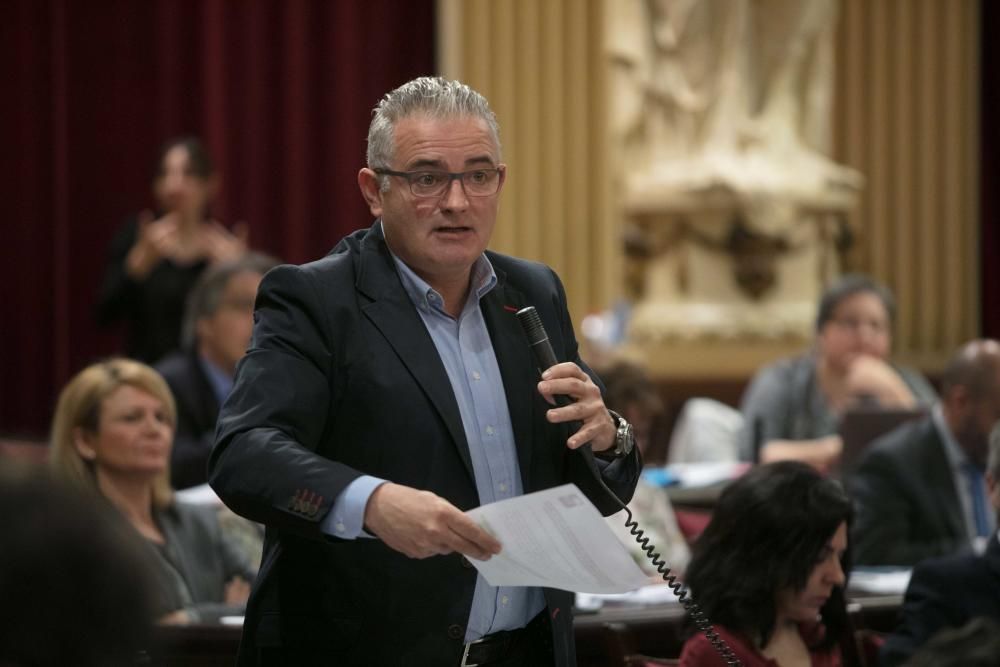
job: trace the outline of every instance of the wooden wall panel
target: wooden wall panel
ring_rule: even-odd
[[[899,358],[935,373],[958,344],[979,334],[978,287],[978,6],[977,0],[843,0],[838,24],[834,102],[834,159],[859,169],[868,179],[860,203],[850,220],[858,239],[851,257],[852,268],[871,273],[894,289],[900,305],[895,344]],[[608,85],[603,56],[603,4],[601,0],[439,0],[439,71],[444,75],[465,80],[488,96],[500,119],[505,157],[512,167],[493,244],[493,248],[552,264],[566,282],[574,319],[611,304],[622,292],[619,224],[612,210],[606,124]]]
[[[610,214],[605,133],[606,114],[602,0],[439,0],[440,47],[439,70],[443,76],[462,79],[488,97],[500,121],[504,158],[511,167],[491,248],[547,263],[557,271],[566,284],[571,311],[577,324],[586,313],[607,307],[621,292],[621,248],[617,223]]]
[[[859,237],[852,257],[854,268],[868,272],[885,281],[895,292],[900,305],[895,340],[898,356],[933,373],[963,341],[979,336],[978,302],[978,141],[979,129],[978,52],[978,3],[974,0],[843,0],[838,33],[834,157],[860,170],[868,178],[862,201],[850,220]]]

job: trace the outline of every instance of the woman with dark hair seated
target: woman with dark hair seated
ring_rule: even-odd
[[[814,346],[804,354],[780,360],[763,368],[754,376],[741,401],[744,425],[739,444],[741,458],[751,461],[801,460],[825,470],[839,461],[843,446],[838,430],[840,418],[847,409],[858,403],[874,404],[885,408],[908,409],[932,404],[936,398],[934,390],[919,373],[893,364],[890,360],[895,306],[892,294],[885,286],[864,275],[844,275],[826,289],[818,306]]]
[[[849,566],[847,541],[853,506],[838,482],[825,478],[807,464],[787,461],[755,467],[723,492],[709,525],[695,544],[686,579],[695,600],[721,638],[732,648],[744,667],[764,666],[771,667],[834,667],[842,664],[839,639],[850,636],[843,592]],[[726,664],[701,632],[686,642],[680,664],[699,667]]]

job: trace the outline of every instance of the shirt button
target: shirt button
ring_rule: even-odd
[[[501,602],[503,605],[507,605],[509,601],[509,600],[508,596],[503,596],[501,600]]]
[[[487,435],[491,436],[493,435],[495,431],[493,427],[491,426],[487,426],[486,431]]]
[[[472,376],[475,381],[479,381],[481,379],[481,375],[479,372],[475,371],[472,374]]]
[[[502,483],[498,485],[499,490],[502,492],[506,491],[507,489],[507,485],[503,483]]]
[[[464,637],[464,629],[461,625],[453,624],[448,627],[447,633],[449,638],[454,639],[459,639]]]
[[[337,532],[344,532],[346,529],[345,523],[341,522],[337,522],[335,525]]]

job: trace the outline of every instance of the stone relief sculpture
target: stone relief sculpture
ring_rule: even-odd
[[[807,333],[820,283],[838,270],[837,252],[848,241],[844,212],[853,205],[864,182],[860,174],[828,158],[836,0],[608,0],[607,50],[611,66],[611,127],[621,208],[631,235],[643,235],[652,254],[634,312],[631,334],[639,338],[702,337],[801,336]]]

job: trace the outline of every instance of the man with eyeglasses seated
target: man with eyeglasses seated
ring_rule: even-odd
[[[264,274],[277,263],[274,259],[256,252],[248,252],[238,259],[214,266],[203,273],[187,298],[182,330],[182,350],[169,355],[157,364],[156,368],[167,382],[177,404],[177,424],[171,458],[170,480],[173,488],[182,489],[207,483],[207,460],[214,443],[214,433],[220,407],[231,389],[236,366],[249,345],[253,321],[253,308],[257,289]]]
[[[1000,343],[993,340],[976,340],[963,345],[948,363],[942,375],[941,399],[926,418],[906,423],[871,443],[848,482],[858,508],[852,530],[853,558],[857,565],[914,565],[926,559],[971,550],[982,551],[996,526],[996,516],[991,507],[985,476],[989,432],[1000,417]]]
[[[327,257],[307,265],[278,267],[261,283],[251,349],[239,366],[234,389],[223,408],[209,472],[212,486],[232,509],[267,526],[264,560],[248,606],[239,665],[575,665],[570,593],[551,589],[489,586],[468,559],[488,559],[503,546],[463,513],[473,507],[566,483],[575,482],[606,515],[618,505],[602,491],[578,448],[590,442],[602,478],[622,502],[630,499],[642,466],[627,423],[604,407],[600,382],[579,357],[562,284],[550,267],[487,251],[508,167],[502,162],[497,122],[484,97],[464,84],[439,78],[418,78],[387,94],[377,106],[369,129],[367,163],[357,180],[375,221],[371,228],[348,235]],[[516,312],[530,305],[536,308],[559,362],[541,380]],[[574,404],[556,408],[553,395],[571,396]]]
[[[882,664],[894,666],[906,662],[930,640],[949,628],[956,629],[965,626],[974,619],[990,619],[995,623],[1000,623],[1000,535],[995,530],[988,538],[983,554],[968,553],[926,560],[915,567],[909,582],[895,631],[888,637],[880,652]],[[990,509],[993,514],[1000,512],[1000,421],[990,433],[985,481],[989,491]],[[996,664],[1000,649],[992,653],[992,664]],[[972,660],[955,664],[973,664]],[[999,642],[1000,632],[993,632]],[[918,664],[940,664],[927,661]]]

